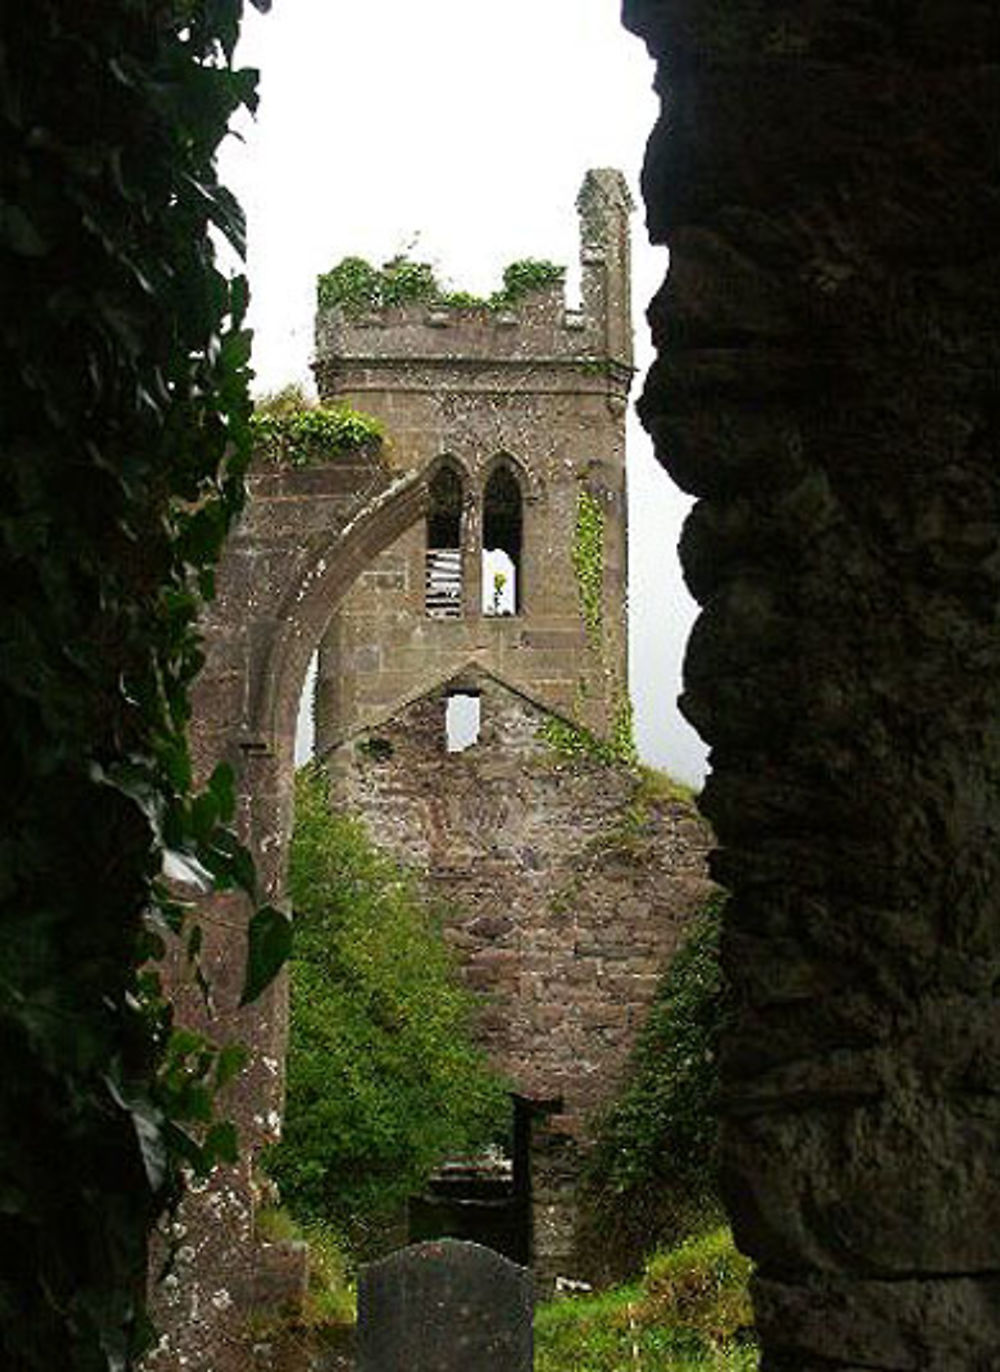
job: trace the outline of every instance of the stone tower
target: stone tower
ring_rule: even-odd
[[[582,308],[567,310],[561,281],[530,292],[509,309],[413,303],[351,318],[339,307],[318,313],[314,372],[323,403],[346,402],[383,420],[389,439],[389,460],[402,476],[423,473],[428,484],[426,517],[377,557],[345,598],[322,645],[316,698],[317,748],[322,754],[380,724],[432,690],[442,692],[442,713],[454,693],[476,697],[483,672],[539,705],[606,738],[627,718],[625,412],[632,371],[628,218],[633,206],[621,173],[606,169],[587,172],[578,200],[581,230]]]

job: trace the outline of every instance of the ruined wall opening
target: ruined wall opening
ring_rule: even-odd
[[[485,486],[483,502],[482,613],[488,616],[519,614],[523,604],[523,590],[521,572],[521,556],[523,536],[522,497],[520,483],[508,463],[502,461],[493,470]]]
[[[479,693],[467,692],[453,692],[447,696],[445,711],[445,750],[449,753],[461,752],[471,747],[479,741],[481,729],[481,698]]]
[[[452,464],[443,463],[429,483],[426,525],[425,591],[425,614],[431,618],[460,618],[462,613],[462,517],[464,494],[462,476]]]

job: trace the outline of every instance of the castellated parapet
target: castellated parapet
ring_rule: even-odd
[[[383,722],[426,692],[482,669],[542,706],[607,738],[627,711],[625,442],[624,418],[632,372],[628,219],[633,205],[620,172],[588,171],[580,193],[582,307],[567,309],[561,281],[530,292],[508,309],[417,302],[352,318],[340,307],[319,311],[316,324],[315,380],[323,403],[346,402],[383,420],[389,437],[388,461],[399,473],[426,473],[429,489],[427,520],[405,534],[368,567],[334,619],[322,648],[316,707],[321,752]]]

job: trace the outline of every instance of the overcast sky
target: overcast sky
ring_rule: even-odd
[[[643,310],[666,270],[666,253],[647,245],[637,181],[644,144],[656,115],[652,66],[641,43],[619,27],[617,0],[507,0],[498,7],[461,0],[369,0],[358,7],[329,0],[277,0],[267,17],[248,7],[239,60],[261,70],[261,107],[242,144],[231,138],[224,149],[221,172],[247,209],[257,388],[265,391],[296,379],[308,381],[316,275],[349,253],[380,263],[401,250],[433,262],[441,281],[483,294],[497,287],[504,264],[522,257],[548,258],[570,266],[574,289],[578,251],[575,197],[587,167],[614,166],[624,171],[639,207],[632,224],[638,394],[651,355]],[[648,440],[633,417],[629,431],[631,678],[640,752],[645,760],[693,783],[703,777],[705,749],[676,710],[683,645],[695,612],[681,580],[675,549],[688,502],[655,464]]]

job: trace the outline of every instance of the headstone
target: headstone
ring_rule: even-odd
[[[531,1372],[533,1361],[533,1286],[530,1272],[489,1249],[475,1243],[444,1239],[412,1245],[360,1270],[358,1288],[358,1372]]]

